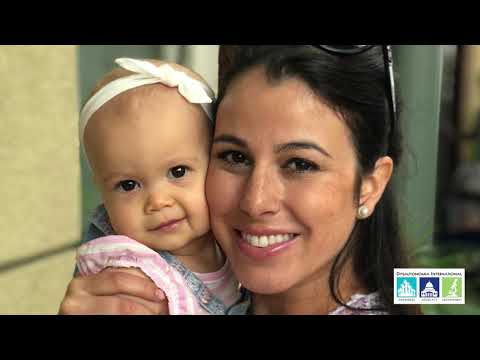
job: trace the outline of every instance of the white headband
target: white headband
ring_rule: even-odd
[[[106,103],[116,96],[128,90],[145,85],[160,83],[170,87],[177,87],[179,92],[185,99],[191,103],[200,105],[207,115],[209,119],[213,122],[213,114],[212,107],[215,96],[212,89],[203,83],[192,78],[183,72],[175,70],[167,64],[156,66],[150,62],[129,58],[119,58],[114,61],[121,67],[136,74],[117,79],[109,83],[99,90],[95,95],[90,98],[81,111],[79,125],[79,137],[81,145],[84,150],[83,138],[85,129],[91,116]]]

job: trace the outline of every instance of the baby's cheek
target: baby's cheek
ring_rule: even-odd
[[[125,209],[113,209],[109,214],[111,224],[116,234],[126,235],[127,236],[131,236],[135,233],[136,229],[135,222],[134,223],[135,216]]]
[[[192,215],[198,231],[202,233],[208,232],[210,228],[209,212],[205,196],[198,196],[191,204],[190,210]]]

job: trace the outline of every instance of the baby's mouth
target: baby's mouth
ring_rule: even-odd
[[[178,219],[170,220],[161,224],[160,224],[153,228],[148,231],[162,231],[171,230],[177,227],[179,223],[185,219],[186,218],[180,218],[182,219]]]

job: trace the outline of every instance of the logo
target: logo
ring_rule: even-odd
[[[438,298],[440,294],[439,285],[439,277],[420,277],[420,297],[423,298]]]
[[[465,304],[465,269],[394,269],[394,304]]]
[[[462,278],[460,277],[444,277],[442,280],[442,290],[443,298],[449,300],[454,300],[461,299],[462,297]]]
[[[415,298],[417,294],[417,279],[414,277],[399,277],[397,280],[397,296],[401,298]]]

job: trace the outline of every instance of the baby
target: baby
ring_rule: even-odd
[[[210,231],[208,210],[204,189],[213,124],[212,105],[214,93],[199,75],[180,65],[154,60],[141,60],[122,58],[115,61],[121,68],[116,69],[101,79],[80,115],[80,142],[96,183],[102,195],[103,205],[98,208],[92,221],[99,237],[84,244],[77,250],[77,267],[80,275],[94,274],[109,267],[128,268],[140,275],[150,278],[166,295],[170,314],[224,314],[239,298],[238,283]]]

